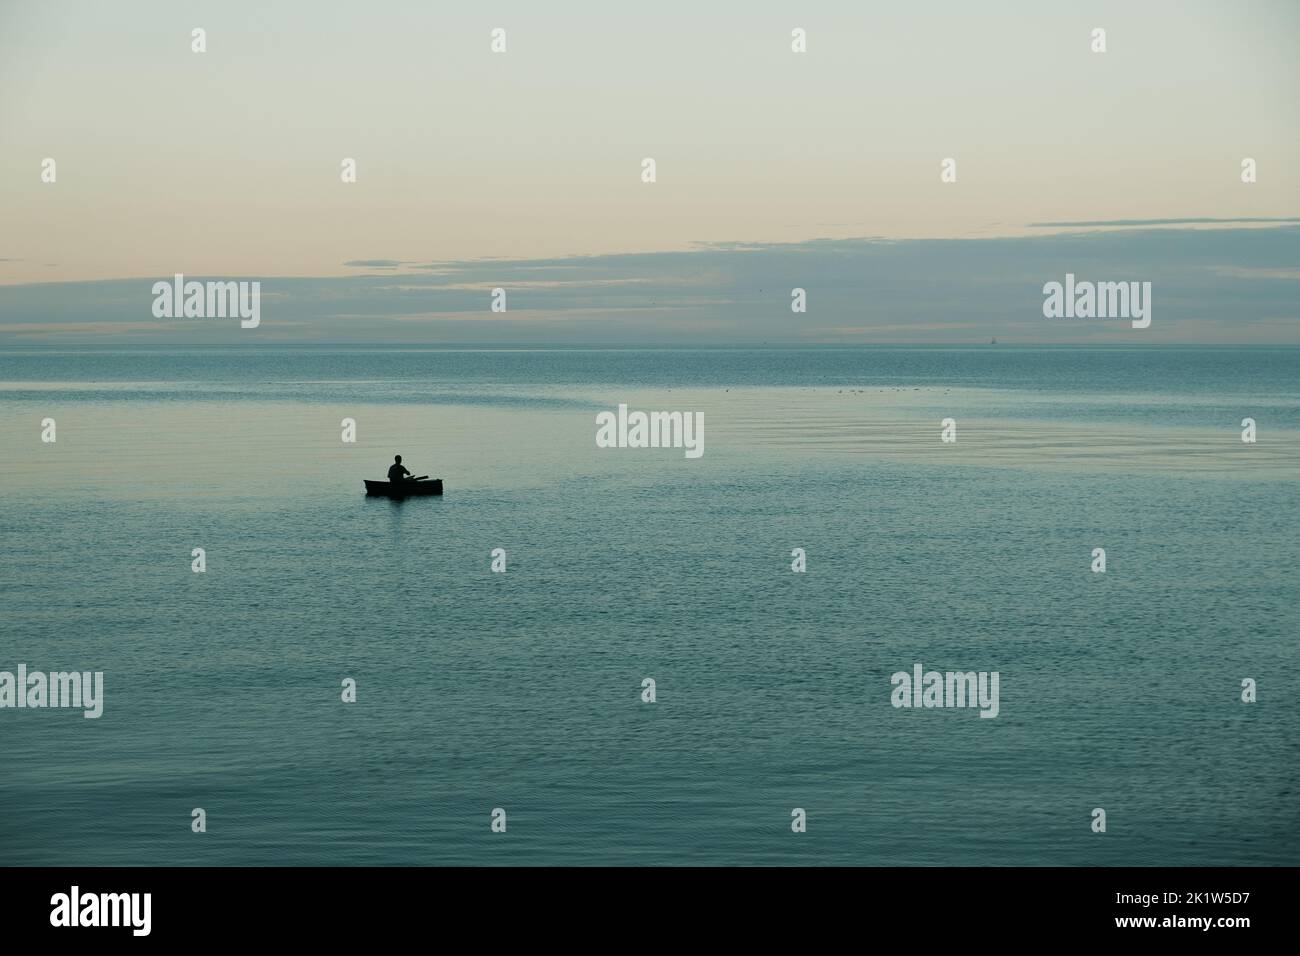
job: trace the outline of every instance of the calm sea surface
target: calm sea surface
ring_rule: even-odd
[[[0,864],[1300,864],[1300,350],[989,349],[774,351],[8,351],[0,361],[0,669],[104,671],[104,716],[87,721],[78,710],[0,709]],[[704,412],[704,451],[596,448],[595,413],[617,407]],[[891,673],[925,669],[1000,672],[1000,713],[891,707]],[[416,472],[445,479],[444,498],[366,499],[361,479],[382,477],[395,452]],[[806,548],[808,572],[791,573],[791,549]],[[1106,808],[1108,832],[1090,832],[1092,808]],[[507,810],[507,833],[489,831],[493,807]],[[1090,572],[1092,548],[1106,548],[1107,573]],[[940,442],[940,421],[956,419],[958,442]],[[807,809],[807,833],[790,832],[794,807]],[[194,807],[206,809],[208,833],[190,832]],[[657,681],[657,703],[640,702],[643,677]],[[41,419],[56,419],[57,442],[41,443]],[[1240,701],[1245,677],[1258,681],[1258,703]],[[492,549],[507,551],[507,573],[490,572]],[[1244,417],[1257,421],[1258,443],[1240,441]],[[206,549],[207,572],[191,572],[191,549]],[[357,442],[341,441],[341,419],[356,419]],[[339,700],[347,677],[357,680],[357,703]]]

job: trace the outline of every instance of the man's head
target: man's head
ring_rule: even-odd
[[[399,465],[402,461],[402,456],[400,455],[396,455],[395,458],[395,462]]]

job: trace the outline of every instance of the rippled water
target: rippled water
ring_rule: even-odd
[[[1297,864],[1297,660],[1300,444],[1300,350],[910,350],[874,351],[496,352],[276,351],[0,353],[0,669],[103,670],[105,715],[86,721],[77,711],[0,710],[0,862],[14,864],[366,863]],[[705,454],[594,447],[594,414],[618,405],[705,412]],[[928,669],[1000,671],[1000,715],[890,707],[890,675],[920,662]],[[443,499],[366,499],[360,479],[381,477],[393,453],[447,482]],[[1259,703],[1240,703],[1241,678],[1258,680]],[[938,441],[942,417],[958,420],[957,444]],[[507,809],[507,834],[489,832],[491,808]],[[1258,420],[1259,443],[1239,441],[1244,416]],[[1107,549],[1107,574],[1088,571],[1093,547]],[[1090,832],[1092,808],[1107,808],[1108,833]],[[190,832],[191,808],[207,810],[208,833]],[[790,833],[793,807],[808,810],[808,832]],[[58,442],[40,443],[42,418],[57,419]],[[508,573],[490,573],[490,551],[506,549]],[[358,703],[340,702],[342,678],[356,678]],[[808,573],[790,573],[794,547],[807,549]],[[340,442],[342,418],[357,420],[357,444]],[[640,702],[642,678],[657,680],[657,703]],[[190,572],[193,547],[207,550],[207,573]]]

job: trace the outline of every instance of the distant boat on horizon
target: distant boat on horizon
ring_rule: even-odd
[[[994,345],[998,344],[997,341],[996,336],[991,339],[990,345]]]

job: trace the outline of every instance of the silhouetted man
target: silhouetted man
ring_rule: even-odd
[[[388,469],[388,481],[395,484],[405,480],[405,477],[411,474],[401,463],[403,458],[399,455],[396,455],[394,464]]]

